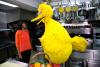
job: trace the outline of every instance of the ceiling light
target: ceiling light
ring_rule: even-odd
[[[0,1],[0,4],[6,5],[12,7],[18,7],[18,6],[13,4],[2,1]]]

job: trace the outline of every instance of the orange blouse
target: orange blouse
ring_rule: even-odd
[[[29,49],[33,49],[32,48],[29,35],[29,31],[28,30],[24,31],[22,30],[18,30],[15,35],[16,46],[20,53],[21,52],[22,52]]]

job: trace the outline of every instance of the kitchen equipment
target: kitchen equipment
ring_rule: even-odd
[[[100,67],[100,57],[99,59],[100,55],[100,50],[87,50],[86,52],[82,53],[77,52],[73,52],[72,57],[71,55],[70,63],[72,67]]]
[[[80,20],[84,20],[88,18],[87,17],[88,11],[86,9],[82,9],[78,11],[78,15],[80,19]]]
[[[39,52],[43,51],[43,49],[41,45],[36,45],[36,50]]]
[[[78,10],[78,5],[74,5],[73,7],[72,5],[72,11],[73,11],[77,12]]]
[[[58,9],[59,12],[62,13],[64,12],[64,9],[61,5]]]
[[[16,45],[15,47],[15,42],[13,40],[12,34],[12,30],[10,29],[0,29],[0,63],[1,63],[7,59],[10,58],[16,58],[17,54]]]
[[[62,6],[62,0],[61,1],[61,5],[57,4],[59,5],[58,10],[61,14],[62,13],[64,12],[64,8]]]
[[[71,10],[71,6],[66,6],[65,10],[67,10],[65,11],[69,13]]]
[[[78,5],[76,4],[76,0],[74,0],[75,2],[75,3],[72,7],[72,11],[77,12],[78,10]]]
[[[100,0],[92,0],[93,4],[93,6],[99,6],[100,4]]]

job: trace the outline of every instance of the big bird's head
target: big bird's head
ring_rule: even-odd
[[[35,18],[30,21],[32,22],[45,18],[52,18],[53,14],[53,10],[51,6],[44,3],[43,3],[39,5],[38,10],[38,16]]]

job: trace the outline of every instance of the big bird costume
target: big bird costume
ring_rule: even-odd
[[[39,38],[44,51],[44,53],[48,54],[50,58],[50,61],[53,63],[60,64],[66,62],[69,58],[70,54],[71,56],[72,50],[73,49],[81,52],[85,51],[87,43],[87,41],[83,38],[79,36],[77,36],[73,38],[71,38],[69,34],[65,28],[58,22],[53,19],[52,20],[53,11],[50,5],[48,5],[43,3],[39,5],[38,10],[38,16],[30,21],[33,22],[37,20],[41,20],[36,24],[40,24],[38,23],[43,22],[45,25],[45,31],[41,38]]]

